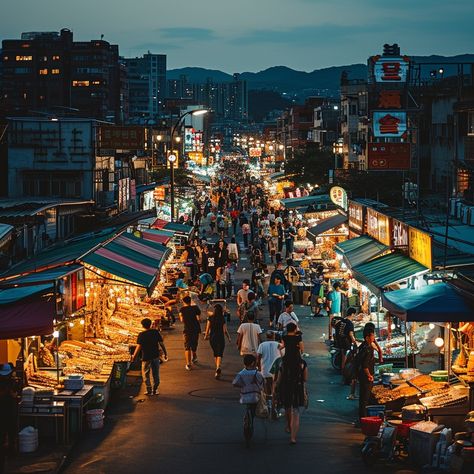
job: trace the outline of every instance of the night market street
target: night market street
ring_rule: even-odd
[[[367,472],[358,454],[363,437],[351,424],[356,415],[357,401],[345,400],[350,388],[340,385],[340,378],[330,366],[327,348],[321,337],[327,326],[327,318],[302,317],[302,325],[310,373],[309,383],[310,407],[301,415],[301,429],[296,446],[288,446],[288,436],[284,431],[284,417],[275,422],[257,420],[255,433],[251,448],[246,449],[242,433],[243,408],[238,404],[238,390],[231,386],[232,377],[241,369],[241,361],[234,344],[237,325],[234,319],[231,324],[233,343],[226,346],[223,365],[223,378],[217,382],[214,378],[213,363],[208,341],[199,340],[199,365],[188,373],[184,369],[180,325],[173,331],[165,331],[165,341],[171,360],[161,366],[160,396],[145,397],[143,387],[139,393],[140,379],[129,377],[133,385],[118,393],[107,414],[104,432],[88,433],[71,454],[71,464],[63,471],[67,473],[129,473],[133,472],[152,473],[231,473],[256,472],[287,473],[289,468],[295,471],[324,473]],[[308,314],[308,308],[296,307],[297,316]]]

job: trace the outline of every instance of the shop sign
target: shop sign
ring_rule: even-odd
[[[373,111],[373,136],[379,138],[401,138],[407,131],[407,113],[394,110],[386,111]]]
[[[348,207],[347,192],[341,187],[337,186],[333,186],[330,190],[330,198],[333,203],[347,211]]]
[[[202,152],[192,152],[188,153],[188,158],[194,162],[199,166],[204,166],[205,164],[204,160],[204,156]]]
[[[411,148],[409,143],[368,143],[368,170],[406,170],[410,169],[411,163]]]
[[[193,151],[193,138],[194,128],[190,127],[186,127],[185,129],[184,140],[184,151],[186,152]]]
[[[363,234],[364,214],[364,206],[361,205],[352,201],[349,201],[349,208],[348,212],[349,218],[348,222],[349,228],[354,229]]]
[[[99,149],[108,149],[115,150],[119,149],[128,150],[144,150],[146,141],[146,130],[144,127],[132,126],[99,126],[98,131],[97,140]]]
[[[153,194],[155,201],[164,201],[165,199],[166,194],[166,190],[164,186],[158,186],[154,188]]]
[[[118,210],[125,210],[128,206],[130,199],[130,178],[119,179],[118,186]]]
[[[249,156],[252,157],[260,157],[262,151],[260,147],[255,147],[257,148],[249,148]]]
[[[404,224],[404,223],[394,219],[392,223],[392,245],[396,248],[408,248],[408,225]]]
[[[407,81],[409,66],[409,62],[407,58],[397,57],[378,57],[374,64],[374,73],[375,81],[379,83],[403,83]]]
[[[432,236],[418,229],[413,227],[409,227],[409,257],[430,269],[432,268]]]
[[[391,244],[390,221],[389,217],[382,214],[374,210],[369,208],[367,211],[367,234],[385,245],[390,246]]]

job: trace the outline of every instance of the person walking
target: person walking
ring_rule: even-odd
[[[300,420],[300,408],[307,406],[306,389],[305,385],[308,379],[308,370],[306,361],[303,360],[299,352],[288,353],[285,348],[285,355],[278,373],[277,382],[280,401],[284,407],[287,422],[285,431],[290,434],[290,445],[296,444],[296,437],[299,430]]]
[[[364,341],[359,348],[357,354],[356,359],[358,363],[359,399],[359,424],[362,417],[366,417],[367,412],[366,408],[369,402],[370,395],[373,387],[375,362],[374,351],[375,333],[369,328],[364,328],[364,334],[363,332]]]
[[[290,323],[295,323],[298,329],[299,320],[294,311],[294,306],[293,301],[289,300],[285,300],[285,311],[280,314],[278,318],[278,330],[286,332],[287,325]]]
[[[252,354],[255,356],[258,348],[261,342],[261,336],[262,330],[260,326],[255,323],[255,315],[249,312],[247,317],[248,321],[247,323],[242,323],[239,327],[237,331],[238,335],[237,340],[237,346],[242,356],[248,354]]]
[[[239,260],[239,252],[235,237],[232,237],[230,243],[229,243],[227,248],[228,252],[228,259],[237,265]]]
[[[269,326],[272,328],[277,317],[278,318],[282,311],[282,307],[283,301],[285,297],[285,288],[281,282],[281,279],[280,275],[275,275],[274,279],[274,283],[270,283],[268,289],[269,320]]]
[[[231,338],[227,328],[224,315],[224,307],[220,304],[215,304],[213,313],[209,317],[206,324],[204,339],[209,339],[211,347],[212,348],[216,366],[215,375],[216,380],[221,377],[221,364],[225,346],[225,336],[231,343]]]
[[[160,369],[160,346],[166,358],[167,356],[167,352],[160,332],[156,329],[152,328],[152,322],[150,318],[146,318],[141,321],[141,325],[145,330],[139,333],[135,350],[131,357],[131,361],[135,360],[139,353],[141,352],[142,365],[142,376],[146,386],[146,395],[155,395],[159,393],[158,388],[160,384],[159,367]],[[151,383],[150,372],[153,379],[153,386]]]
[[[273,365],[278,358],[282,357],[281,345],[275,340],[275,332],[269,330],[266,334],[267,340],[260,344],[257,350],[257,365],[265,380],[265,392],[267,396],[267,401],[269,402],[270,412],[272,414],[272,418],[276,418],[276,404],[273,403],[273,388],[274,376],[271,372]]]
[[[328,327],[328,337],[329,341],[333,341],[333,328],[332,321],[334,317],[340,317],[341,315],[342,296],[343,294],[341,287],[341,283],[338,281],[333,284],[332,290],[328,293],[327,298],[328,312],[329,316]]]
[[[201,332],[200,319],[201,311],[198,306],[193,304],[190,296],[185,296],[183,299],[183,305],[180,311],[179,316],[184,325],[183,331],[185,356],[185,367],[187,371],[191,370],[191,363],[197,364],[198,361],[197,356],[197,351],[199,336]]]

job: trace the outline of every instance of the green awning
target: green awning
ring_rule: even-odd
[[[347,216],[344,214],[337,214],[327,218],[320,221],[314,226],[307,231],[308,237],[313,239],[322,234],[332,229],[341,225],[347,221]]]
[[[53,290],[53,284],[44,284],[42,285],[27,286],[21,287],[11,288],[0,290],[0,305],[5,305],[15,303],[26,298],[27,298]]]
[[[359,237],[347,240],[336,244],[335,249],[337,252],[344,255],[346,253],[352,251],[369,243],[373,241],[371,237],[363,235]]]
[[[390,285],[424,273],[428,272],[428,268],[408,257],[400,253],[392,253],[375,259],[357,266],[353,267],[352,271],[355,278],[362,284],[366,286],[375,293],[380,293],[380,290]]]
[[[24,275],[19,275],[15,277],[7,279],[0,279],[0,287],[10,287],[15,285],[22,286],[44,283],[52,283],[71,274],[82,270],[83,269],[82,265],[76,264],[58,267],[42,271],[29,273]]]
[[[191,235],[193,231],[193,227],[188,225],[178,223],[174,222],[169,222],[162,227],[163,230],[172,231],[176,232],[177,234],[181,234],[186,236],[187,238]]]
[[[353,250],[349,252],[346,252],[343,256],[344,261],[349,268],[352,268],[370,260],[376,257],[389,250],[389,247],[373,239],[372,241]]]
[[[287,209],[294,209],[307,207],[314,204],[322,204],[331,202],[329,195],[314,195],[312,196],[308,196],[297,198],[293,198],[281,199],[280,202]]]

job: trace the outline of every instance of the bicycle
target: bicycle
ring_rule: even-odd
[[[243,432],[247,447],[250,447],[250,442],[253,435],[254,428],[253,423],[254,425],[255,409],[255,404],[246,404],[246,409],[243,420]]]

